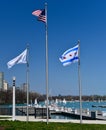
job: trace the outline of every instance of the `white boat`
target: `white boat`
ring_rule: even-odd
[[[58,99],[57,100],[56,98],[55,103],[58,104]]]
[[[38,102],[36,98],[34,102],[34,107],[40,107],[40,104],[39,106]]]
[[[63,103],[66,104],[66,100],[64,99],[63,98]]]

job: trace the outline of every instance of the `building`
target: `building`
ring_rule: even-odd
[[[22,85],[22,91],[26,92],[27,90],[27,85],[28,84],[24,83]]]
[[[3,84],[3,90],[8,90],[8,84],[4,79]]]
[[[4,73],[2,72],[0,72],[0,89],[3,89],[4,83]]]

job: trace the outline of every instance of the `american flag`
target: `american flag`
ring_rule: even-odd
[[[46,22],[45,9],[41,10],[37,10],[32,12],[32,14],[38,17],[38,20],[45,22]]]

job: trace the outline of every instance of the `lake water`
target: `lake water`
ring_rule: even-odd
[[[101,111],[106,112],[106,102],[102,102],[104,101],[100,102],[95,102],[97,101],[93,102],[89,102],[89,101],[84,102],[83,100],[82,105],[82,109],[89,109],[91,111]],[[68,108],[70,108],[74,110],[76,109],[80,109],[80,103],[78,101],[70,102],[72,101],[68,101],[64,103],[62,102],[57,102],[57,105],[61,107]],[[51,115],[51,118],[53,119],[57,118],[55,119],[73,119],[73,117],[71,117],[60,115]],[[44,103],[44,102],[41,103],[43,107]]]
[[[100,107],[102,106],[106,106],[106,102],[82,102],[82,109],[89,109],[91,111],[92,110],[93,111],[97,110],[102,111],[106,111],[106,108]],[[80,104],[78,103],[80,102],[66,102],[66,104],[62,103],[59,103],[60,106],[63,106],[74,109],[79,109]]]
[[[106,102],[102,102],[104,101],[100,102],[82,102],[82,109],[89,109],[91,111],[97,111],[95,110],[100,111],[106,112],[106,106]],[[69,102],[67,101],[66,103],[60,102],[57,103],[58,106],[66,108],[79,109],[80,104],[78,103],[80,102]],[[1,107],[0,112],[1,112],[5,114],[5,110],[4,112],[5,109],[7,113],[10,113],[6,115],[12,115],[12,105],[0,105],[0,109]],[[55,119],[73,119],[71,117],[67,117],[62,115],[51,115],[51,118],[53,119],[57,118]],[[40,106],[41,104],[43,107],[44,103],[45,102],[40,102]],[[20,115],[20,113],[16,111],[16,115]],[[17,105],[21,106],[24,104],[19,104]],[[105,106],[105,107],[101,107],[101,106]],[[8,107],[8,111],[7,109]],[[2,112],[1,110],[2,108]]]

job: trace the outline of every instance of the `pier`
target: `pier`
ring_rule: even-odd
[[[64,107],[53,106],[49,106],[48,109],[49,114],[49,118],[51,118],[52,115],[61,115],[72,118],[73,119],[80,119],[80,113],[79,109],[75,109]],[[82,109],[82,119],[87,120],[106,120],[106,113],[102,111],[96,111],[98,110],[92,111],[91,111],[88,109]],[[46,117],[47,112],[47,108],[46,107],[42,107],[28,106],[29,114],[29,116],[34,116],[34,118],[40,118],[45,119]],[[27,115],[27,107],[25,106],[17,106],[15,107],[16,109],[16,115],[25,116]],[[0,115],[12,115],[12,110],[11,106],[10,108],[6,108],[2,107],[0,109]]]
[[[52,106],[51,108],[49,105],[49,117],[52,115],[61,115],[74,118],[75,119],[80,119],[80,113],[79,109],[73,109],[69,108],[57,107]],[[83,109],[82,112],[82,119],[95,120],[106,120],[106,113],[104,113],[100,111],[91,111],[88,109]],[[38,108],[30,106],[29,109],[29,115],[34,115],[36,119],[38,117],[45,118],[46,116],[46,107],[39,107],[41,108],[37,107]],[[17,109],[17,110],[23,113],[23,115],[26,115],[26,107],[19,106],[15,108]]]

